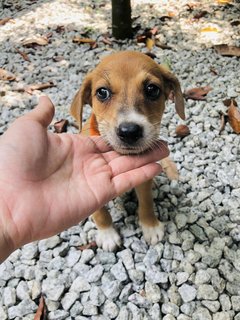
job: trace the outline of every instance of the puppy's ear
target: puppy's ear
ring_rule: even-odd
[[[181,89],[181,87],[179,81],[175,75],[168,70],[167,69],[166,67],[160,65],[159,67],[162,75],[166,81],[167,87],[167,97],[170,92],[170,90],[173,90],[174,91],[175,101],[175,107],[176,111],[180,117],[181,119],[185,120],[184,101],[183,95]]]
[[[92,77],[90,72],[85,78],[81,87],[75,96],[71,105],[70,110],[71,115],[77,120],[79,127],[79,131],[81,131],[82,127],[82,118],[83,106],[86,104],[90,104],[91,106],[91,95],[92,81]]]

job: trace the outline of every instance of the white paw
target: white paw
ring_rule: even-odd
[[[141,225],[142,226],[143,234],[144,238],[148,244],[153,245],[157,244],[159,242],[163,239],[164,233],[164,224],[160,222],[157,223],[159,224],[153,227],[152,227]]]
[[[163,169],[163,170],[166,174],[170,181],[171,180],[178,180],[179,178],[179,173],[176,164],[168,157],[166,158],[161,160],[160,163]]]
[[[100,247],[105,251],[113,251],[118,247],[121,245],[121,240],[119,235],[116,230],[112,227],[110,227],[108,228],[102,229],[97,231],[96,242],[98,246],[99,247]]]

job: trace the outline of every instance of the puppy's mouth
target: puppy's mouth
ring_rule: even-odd
[[[155,127],[149,123],[143,123],[132,121],[124,121],[111,129],[100,125],[99,127],[101,135],[106,142],[116,151],[121,154],[128,155],[135,155],[144,153],[154,148],[158,144],[159,138],[159,131],[157,127]]]

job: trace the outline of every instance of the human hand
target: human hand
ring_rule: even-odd
[[[15,249],[26,243],[51,236],[69,227],[78,223],[113,198],[143,182],[152,178],[161,171],[160,165],[154,162],[167,156],[168,150],[165,144],[160,142],[159,147],[144,155],[134,156],[120,155],[110,149],[103,141],[101,137],[84,137],[80,135],[66,133],[58,134],[47,131],[47,127],[50,123],[54,114],[54,108],[50,100],[46,97],[42,97],[35,109],[15,121],[0,139],[0,257],[4,258]]]

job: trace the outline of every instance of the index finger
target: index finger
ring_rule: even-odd
[[[143,166],[149,163],[153,163],[165,158],[169,155],[169,150],[165,141],[160,140],[154,149],[145,153],[138,155],[127,155],[117,156],[114,153],[110,154],[113,158],[114,159],[106,159],[109,161],[109,165],[111,166],[113,176],[116,176],[120,174]],[[108,156],[106,153],[105,155],[105,160]]]

